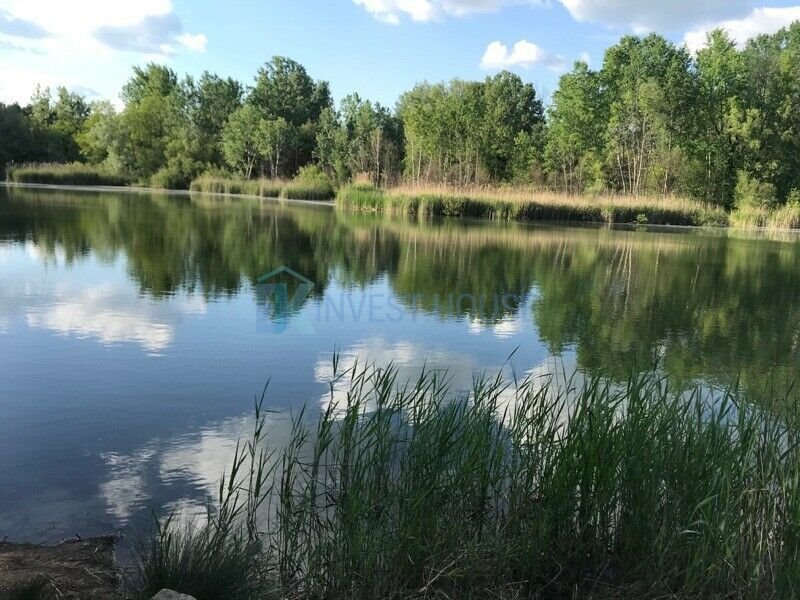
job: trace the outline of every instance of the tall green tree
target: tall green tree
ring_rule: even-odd
[[[222,133],[222,151],[227,164],[248,178],[252,175],[254,168],[263,157],[261,138],[261,124],[263,120],[257,108],[251,104],[246,104],[235,111],[230,117]]]
[[[598,172],[597,167],[604,148],[608,110],[598,74],[590,70],[586,62],[577,62],[571,72],[562,76],[548,112],[548,124],[545,153],[547,166],[561,188],[570,193],[581,193],[588,186],[597,183]]]

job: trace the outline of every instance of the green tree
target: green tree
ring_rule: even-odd
[[[504,71],[493,77],[487,78],[484,89],[484,98],[485,114],[483,120],[483,142],[482,147],[483,161],[491,177],[497,180],[509,180],[512,176],[513,152],[515,141],[519,133],[523,132],[540,137],[544,124],[543,106],[531,84],[526,84],[517,75]]]
[[[697,94],[692,112],[695,122],[693,141],[691,148],[693,174],[688,186],[694,195],[710,202],[724,205],[728,207],[732,206],[737,169],[741,166],[741,151],[729,126],[729,116],[741,100],[744,82],[744,70],[741,55],[734,42],[723,30],[714,30],[708,35],[706,47],[699,51],[696,58]]]
[[[284,119],[280,117],[272,120],[261,119],[258,129],[258,146],[260,155],[269,163],[271,177],[276,178],[281,174],[281,163],[286,157],[296,136],[295,128]]]
[[[115,163],[119,164],[120,148],[122,144],[121,135],[121,119],[112,104],[108,100],[91,103],[89,114],[82,127],[81,131],[76,134],[76,139],[83,157],[87,161],[92,164],[100,164],[109,160],[109,156],[116,156]]]
[[[608,121],[607,105],[603,96],[598,74],[590,70],[586,62],[577,62],[571,72],[562,76],[548,112],[549,117],[546,140],[545,157],[547,168],[563,189],[569,193],[580,193],[589,185],[597,182],[592,181],[596,172],[593,168],[603,151],[605,128]]]
[[[647,191],[670,193],[679,179],[677,158],[684,152],[690,141],[690,112],[693,95],[692,77],[690,72],[691,60],[686,48],[679,48],[661,36],[652,34],[644,38],[626,36],[606,52],[600,78],[609,106],[606,153],[607,169],[612,185],[618,190],[635,195]]]
[[[254,168],[259,160],[262,159],[261,128],[262,118],[257,108],[251,104],[246,104],[232,113],[222,132],[222,150],[226,163],[232,168],[242,173],[245,177],[250,178]]]
[[[331,106],[330,91],[326,82],[315,82],[302,65],[288,58],[276,56],[258,70],[254,86],[248,101],[259,109],[263,118],[270,120],[282,118],[289,124],[300,126],[309,121],[316,121],[324,108]]]
[[[317,125],[314,156],[315,161],[320,167],[332,180],[341,184],[350,177],[348,136],[346,128],[342,125],[336,112],[331,108],[326,108],[322,111]]]
[[[120,97],[127,104],[138,103],[147,97],[153,96],[168,97],[178,89],[178,78],[176,72],[166,66],[153,63],[149,63],[144,67],[135,66],[130,80],[123,86]]]

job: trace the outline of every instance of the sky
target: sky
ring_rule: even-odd
[[[289,56],[303,64],[313,78],[329,80],[335,99],[354,92],[392,107],[400,95],[418,82],[484,78],[502,69],[509,69],[535,85],[545,99],[553,93],[559,78],[577,60],[585,60],[594,68],[600,68],[604,51],[624,34],[656,31],[694,51],[702,47],[707,30],[723,26],[741,44],[754,35],[772,32],[800,18],[800,0],[225,0],[0,0],[0,102],[28,102],[37,83],[54,88],[60,84],[94,99],[109,99],[119,104],[119,92],[134,66],[152,61],[167,64],[181,74],[199,75],[204,69],[251,84],[258,67],[275,55]]]

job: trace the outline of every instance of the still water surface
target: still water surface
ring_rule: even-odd
[[[249,430],[253,398],[271,377],[268,399],[274,436],[279,440],[293,410],[327,403],[332,351],[338,348],[345,366],[357,361],[395,362],[404,378],[414,377],[422,366],[449,371],[454,387],[468,389],[474,374],[498,372],[513,352],[513,366],[520,373],[544,373],[555,367],[621,379],[656,365],[676,386],[699,383],[721,389],[736,383],[757,403],[771,387],[781,394],[800,373],[800,244],[792,237],[770,240],[726,232],[643,231],[446,221],[415,221],[338,213],[329,207],[198,197],[0,188],[0,538],[52,541],[65,537],[122,531],[156,511],[204,509],[239,438]]]

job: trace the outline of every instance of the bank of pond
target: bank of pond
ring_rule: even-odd
[[[221,174],[204,174],[191,182],[189,189],[194,192],[235,196],[318,201],[335,200],[337,206],[347,210],[412,215],[466,217],[508,221],[542,221],[680,226],[791,229],[800,228],[800,205],[790,204],[778,207],[747,205],[729,212],[720,207],[682,197],[607,195],[571,195],[511,185],[460,188],[443,185],[401,185],[382,189],[366,184],[351,184],[335,189],[329,178],[317,167],[305,167],[293,180],[267,179],[247,179]],[[7,180],[11,183],[88,186],[125,186],[133,182],[113,173],[77,163],[65,165],[33,165],[14,167],[7,169]]]

